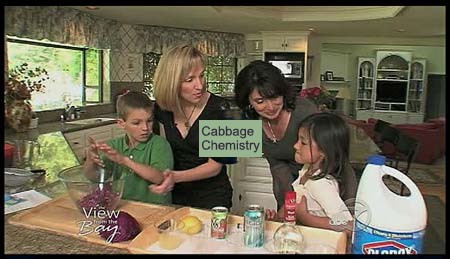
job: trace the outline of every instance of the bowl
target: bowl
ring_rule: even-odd
[[[124,179],[113,179],[110,172],[104,174],[103,178],[100,171],[105,169],[97,169],[89,179],[86,175],[83,166],[82,166],[77,166],[66,169],[58,173],[58,179],[64,184],[71,199],[80,211],[82,213],[86,215],[94,210],[115,210],[118,206],[122,197],[124,185]]]
[[[42,175],[42,173],[33,173],[29,170],[17,168],[6,168],[4,169],[5,181],[5,186],[10,187],[18,187],[26,184],[29,183],[35,179]]]

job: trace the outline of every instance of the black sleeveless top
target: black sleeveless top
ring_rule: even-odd
[[[225,99],[211,93],[209,98],[203,110],[191,127],[186,137],[183,139],[174,122],[173,113],[168,111],[163,111],[156,103],[154,111],[156,121],[163,124],[166,138],[170,144],[173,152],[174,162],[174,170],[185,170],[193,168],[205,163],[208,161],[208,157],[199,157],[199,120],[222,120],[226,119],[225,112],[229,105]],[[226,170],[225,164],[236,163],[236,158],[232,158],[210,157],[223,165],[220,173],[212,177],[200,180],[188,182],[176,183],[172,192],[172,200],[174,204],[201,208],[210,209],[216,206],[223,206],[230,209],[232,205],[232,188]]]

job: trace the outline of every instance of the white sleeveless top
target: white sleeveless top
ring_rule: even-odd
[[[296,202],[299,203],[303,194],[306,198],[307,202],[307,209],[310,214],[323,217],[325,216],[331,219],[337,219],[349,221],[353,220],[353,218],[344,202],[339,195],[339,188],[337,180],[333,176],[329,175],[317,180],[308,179],[304,184],[300,184],[300,179],[307,171],[309,167],[309,164],[305,164],[299,172],[299,176],[292,184],[293,188],[296,193]],[[320,173],[320,169],[313,174],[315,175]]]

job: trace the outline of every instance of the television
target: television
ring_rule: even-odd
[[[376,101],[378,102],[395,103],[406,103],[407,89],[407,82],[389,81],[382,81],[378,80],[376,86]]]

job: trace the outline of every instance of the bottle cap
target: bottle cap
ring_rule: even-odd
[[[368,160],[368,164],[380,165],[384,165],[385,163],[385,156],[379,155],[371,155],[370,157],[369,155],[367,162]]]

